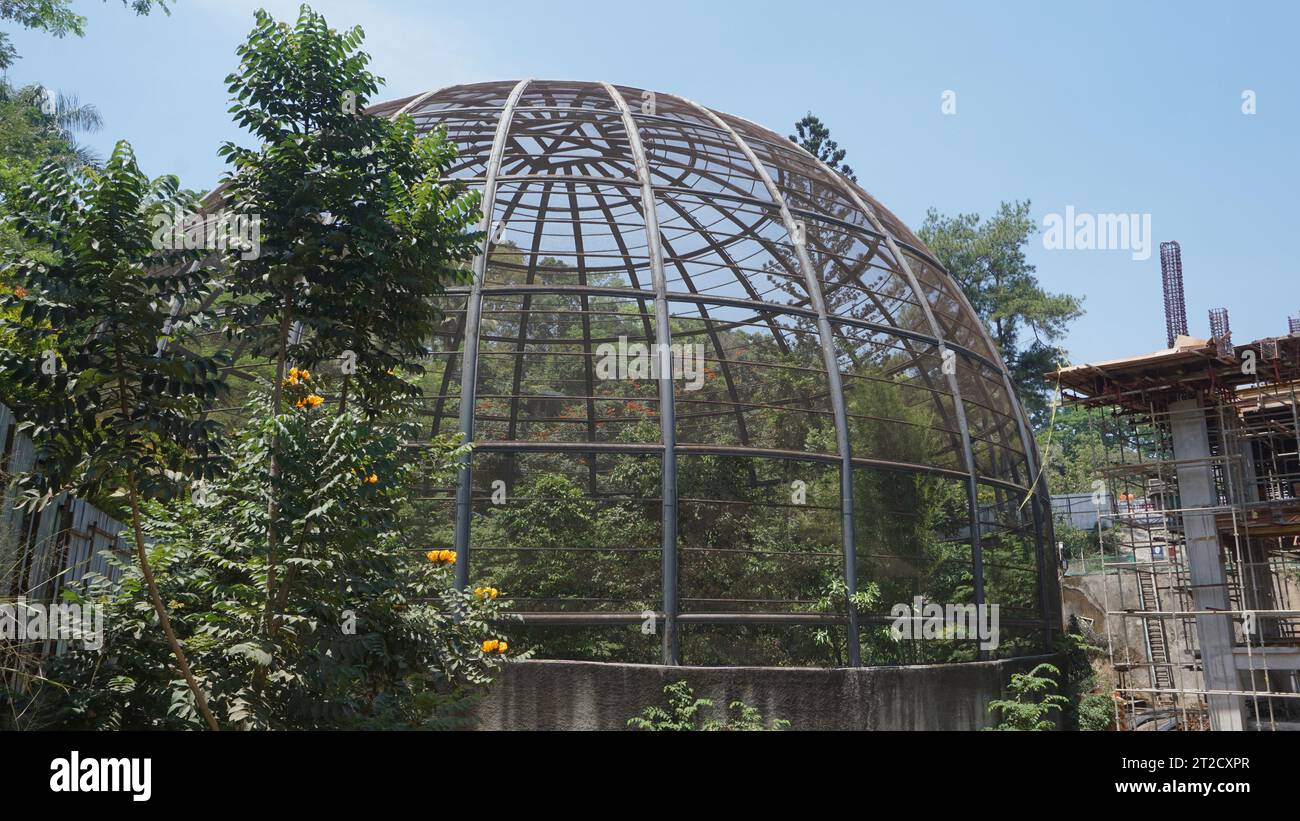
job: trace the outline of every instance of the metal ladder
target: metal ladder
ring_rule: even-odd
[[[1167,642],[1162,618],[1148,617],[1141,618],[1143,624],[1148,657],[1152,665],[1153,685],[1162,690],[1171,690],[1174,686]],[[1138,584],[1139,600],[1139,612],[1154,613],[1160,610],[1158,589],[1154,570],[1135,569]],[[1171,705],[1175,702],[1172,693],[1157,693],[1156,702],[1162,705]]]

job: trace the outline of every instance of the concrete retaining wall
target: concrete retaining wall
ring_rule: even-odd
[[[538,660],[511,664],[477,708],[483,730],[620,730],[647,705],[665,705],[663,686],[684,679],[691,684],[697,698],[710,698],[719,707],[737,699],[759,709],[765,718],[784,718],[796,730],[976,730],[990,725],[988,702],[1004,696],[1010,676],[1045,661],[1061,666],[1057,656],[947,665],[845,669],[780,668],[712,668]]]

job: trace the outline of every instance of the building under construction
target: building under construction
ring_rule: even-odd
[[[1088,406],[1107,456],[1094,497],[1101,507],[1097,542],[1105,577],[1106,643],[1116,675],[1115,699],[1119,729],[1300,729],[1300,376],[1300,320],[1291,319],[1288,335],[1233,345],[1226,310],[1211,311],[1209,339],[1188,336],[1178,244],[1165,242],[1161,249],[1169,348],[1144,355],[1065,368],[1056,372],[1063,403]]]

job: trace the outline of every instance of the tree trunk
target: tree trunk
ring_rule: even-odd
[[[209,707],[205,696],[198,684],[190,668],[185,654],[176,636],[161,598],[146,552],[140,520],[141,518],[138,493],[133,474],[129,479],[129,494],[132,518],[132,526],[136,543],[137,556],[153,606],[180,670],[195,700],[196,706],[211,731],[219,731],[220,727]]]
[[[143,537],[138,490],[134,472],[129,469],[127,473],[129,501],[131,509],[131,522],[136,543],[137,556],[150,596],[151,602],[179,668],[195,700],[196,707],[212,731],[219,731],[219,726],[207,703],[206,698],[193,675],[184,652],[175,634],[158,590],[155,578],[148,560]],[[129,420],[129,412],[123,375],[125,369],[121,349],[115,344],[115,356],[118,375],[119,406],[124,424]]]

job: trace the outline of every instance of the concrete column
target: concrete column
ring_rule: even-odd
[[[1186,542],[1185,549],[1195,610],[1228,610],[1230,606],[1228,591],[1213,509],[1218,503],[1210,458],[1210,446],[1205,411],[1198,400],[1184,400],[1170,405],[1171,425],[1175,459],[1182,463],[1177,468],[1179,496]],[[1196,616],[1196,626],[1202,662],[1205,687],[1212,690],[1239,690],[1239,678],[1233,653],[1234,635],[1231,615],[1210,615]],[[1213,730],[1244,730],[1243,699],[1239,696],[1210,695],[1207,701]],[[1206,512],[1197,512],[1196,508],[1207,508]]]

